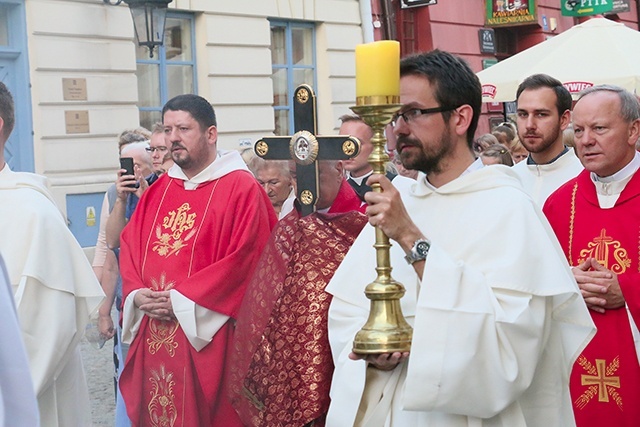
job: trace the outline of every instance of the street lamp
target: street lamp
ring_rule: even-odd
[[[153,52],[154,46],[163,46],[167,6],[173,0],[124,0],[125,3],[129,6],[132,17],[138,45],[149,47],[150,57],[153,57]],[[123,0],[107,0],[103,0],[104,4],[117,5],[121,4]]]

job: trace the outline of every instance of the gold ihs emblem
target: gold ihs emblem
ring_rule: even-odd
[[[608,236],[606,230],[602,229],[599,236],[587,244],[587,248],[580,251],[580,256],[578,260],[578,264],[582,263],[588,258],[594,258],[602,265],[617,274],[623,273],[630,267],[631,262],[626,249],[622,248],[620,241],[613,240],[612,236]]]
[[[195,235],[196,229],[194,228],[196,213],[188,213],[191,209],[189,203],[184,203],[176,210],[172,210],[164,218],[162,224],[156,227],[156,240],[152,249],[161,256],[168,257],[173,254],[178,254],[183,247],[187,246],[186,242]],[[182,236],[188,230],[187,234],[183,239]]]

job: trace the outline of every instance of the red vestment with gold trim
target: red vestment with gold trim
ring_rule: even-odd
[[[175,289],[190,300],[207,309],[231,317],[199,352],[191,345],[178,322],[159,321],[145,316],[131,345],[120,383],[128,414],[134,426],[242,426],[222,386],[228,347],[232,341],[234,321],[251,275],[276,220],[269,199],[248,171],[233,171],[217,179],[200,184],[195,190],[186,191],[181,180],[164,175],[144,193],[134,214],[122,235],[121,267],[124,298],[133,291],[144,287],[159,290]]]
[[[589,172],[585,170],[575,178],[566,183],[550,196],[543,209],[555,232],[571,266],[576,266],[588,258],[594,258],[601,264],[618,275],[618,280],[628,308],[608,310],[603,314],[589,310],[597,328],[597,334],[577,359],[571,375],[570,384],[577,427],[596,426],[632,427],[640,425],[640,368],[630,322],[640,325],[640,173],[636,173],[624,189],[612,209],[603,209],[599,207],[596,191]]]
[[[333,365],[328,339],[327,315],[331,297],[324,289],[355,239],[368,220],[360,213],[366,207],[345,180],[328,214],[315,213],[301,218],[295,210],[279,221],[265,250],[248,289],[239,314],[230,373],[230,388],[233,404],[246,426],[301,427],[313,421],[314,426],[323,426],[330,401],[329,394]]]

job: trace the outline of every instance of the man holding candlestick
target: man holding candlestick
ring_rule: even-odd
[[[401,301],[403,313],[414,329],[411,352],[363,356],[352,352],[352,339],[368,317],[369,303],[361,289],[375,275],[373,254],[364,257],[374,241],[373,228],[366,227],[353,245],[326,290],[334,295],[329,314],[329,335],[335,364],[327,426],[527,426],[562,427],[574,425],[568,382],[572,363],[594,333],[593,324],[568,266],[548,224],[511,169],[499,166],[484,168],[471,149],[481,107],[481,87],[476,75],[462,59],[437,50],[403,59],[400,65],[400,109],[393,120],[398,152],[405,166],[422,172],[415,184],[394,186],[386,177],[374,173],[367,184],[379,183],[383,191],[366,193],[368,222],[380,228],[393,241],[390,258],[394,276],[407,290]],[[483,218],[483,228],[478,228],[476,218]]]

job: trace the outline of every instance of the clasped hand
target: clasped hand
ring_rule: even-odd
[[[605,313],[605,310],[616,309],[625,306],[625,300],[619,284],[617,275],[602,265],[595,258],[588,258],[577,267],[571,268],[580,289],[583,297],[588,308],[599,313]]]
[[[169,291],[152,291],[151,289],[143,288],[137,292],[134,298],[134,304],[149,317],[164,321],[172,321],[176,319],[172,306]]]

